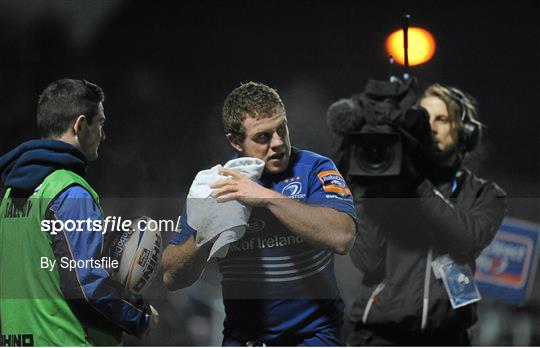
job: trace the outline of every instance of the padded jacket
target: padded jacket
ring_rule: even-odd
[[[434,277],[430,261],[440,255],[449,254],[454,261],[461,264],[469,264],[474,272],[476,258],[492,240],[502,221],[506,210],[506,194],[494,183],[478,178],[466,169],[452,169],[422,181],[408,194],[387,194],[383,197],[379,194],[370,194],[363,186],[351,184],[358,213],[358,229],[357,238],[351,253],[352,262],[364,273],[359,295],[352,306],[349,318],[357,328],[364,327],[380,333],[392,333],[392,335],[441,334],[469,328],[476,320],[475,304],[467,305],[456,310],[452,308],[442,280]]]

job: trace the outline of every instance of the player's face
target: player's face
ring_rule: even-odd
[[[245,131],[245,140],[241,143],[233,143],[233,147],[239,152],[241,156],[250,157],[254,157],[265,161],[265,172],[271,174],[277,174],[282,172],[287,168],[291,152],[291,148],[287,123],[287,119],[284,112],[281,108],[275,108],[270,117],[261,117],[253,118],[248,116],[243,122],[243,126]]]
[[[85,155],[88,161],[92,161],[98,159],[98,149],[100,144],[105,138],[104,127],[105,119],[104,110],[101,102],[98,107],[99,110],[98,115],[96,115],[90,123],[86,121],[81,127],[80,135],[78,136],[80,145],[82,151]]]
[[[429,96],[422,99],[420,105],[428,111],[430,124],[434,141],[439,152],[446,152],[451,150],[455,147],[456,141],[453,131],[451,121],[446,104],[440,98],[433,96]]]

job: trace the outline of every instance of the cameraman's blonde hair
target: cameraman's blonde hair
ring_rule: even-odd
[[[463,140],[460,136],[463,126],[465,114],[471,121],[478,121],[478,115],[476,107],[476,103],[473,98],[460,90],[456,88],[443,86],[437,83],[429,86],[424,92],[421,99],[429,97],[436,97],[444,102],[448,110],[448,114],[450,121],[450,128],[452,136],[456,142],[462,142]]]

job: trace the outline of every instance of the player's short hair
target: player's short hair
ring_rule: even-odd
[[[253,118],[262,117],[271,117],[275,109],[279,108],[285,113],[285,109],[282,101],[276,90],[259,82],[249,82],[242,84],[231,92],[226,98],[224,103],[222,116],[224,129],[226,134],[230,133],[239,137],[243,140],[245,136],[245,130],[241,124],[248,116]]]
[[[99,112],[99,103],[103,102],[105,98],[103,90],[98,86],[85,80],[69,79],[60,79],[49,84],[39,96],[37,108],[37,123],[38,129],[42,138],[48,138],[61,136],[68,128],[71,121],[80,115],[85,115],[90,124]]]

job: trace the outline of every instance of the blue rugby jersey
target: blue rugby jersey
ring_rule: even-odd
[[[227,257],[217,260],[222,277],[222,286],[226,315],[224,334],[240,339],[268,342],[312,335],[318,331],[342,323],[343,307],[333,270],[334,255],[331,251],[314,247],[289,230],[272,214],[265,208],[254,208],[244,238],[230,245]],[[281,193],[285,196],[312,205],[331,208],[347,214],[356,221],[356,214],[351,194],[344,180],[331,160],[312,152],[293,148],[288,169],[279,175],[263,175],[259,181],[261,185]],[[182,217],[182,229],[172,237],[171,244],[181,244],[196,232],[187,225],[187,218]]]

